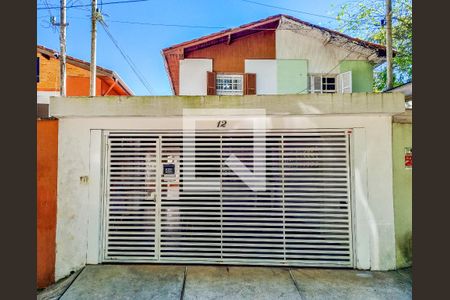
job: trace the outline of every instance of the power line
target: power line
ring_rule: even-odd
[[[106,24],[103,20],[98,21],[102,26],[108,36],[119,51],[125,60],[131,68],[140,81],[150,94],[153,94],[153,90],[151,86],[140,71],[139,71],[137,67],[132,60],[119,45],[117,41],[113,36],[109,30]]]
[[[195,25],[170,24],[156,23],[152,23],[133,21],[109,20],[109,22],[129,24],[140,25],[152,26],[156,26],[188,28],[194,28],[217,29],[225,29],[229,27],[224,26],[217,26]],[[339,20],[335,17],[332,17],[298,10],[277,6],[262,3],[248,0],[241,0],[241,1],[254,4],[288,11],[309,15],[324,18],[330,19],[335,21]],[[130,3],[145,2],[152,1],[150,0],[123,0],[121,1],[105,2],[101,1],[101,8],[105,5]],[[90,7],[92,4],[72,4],[65,7],[68,8],[72,8],[81,9],[84,7]],[[44,9],[48,9],[50,13],[50,9],[59,9],[59,6],[50,7],[47,3],[46,7],[38,7],[38,10]],[[378,24],[366,24],[369,25],[365,28],[378,28],[381,26]],[[351,20],[339,19],[348,22],[356,22],[355,20]],[[273,29],[249,29],[252,30],[275,30]],[[77,1],[73,1],[76,3]]]
[[[317,14],[299,10],[291,9],[283,7],[271,5],[249,0],[241,0],[241,1],[257,5],[289,11],[307,15],[318,17],[325,18],[337,21],[337,18],[329,16]],[[191,25],[193,26],[185,25],[158,24],[150,24],[141,23],[141,25],[167,26],[175,27],[198,28],[227,28],[220,26],[199,26]],[[132,3],[147,2],[152,0],[118,0],[120,1],[107,2],[103,2],[100,6],[106,5]],[[66,7],[67,8],[75,8],[90,7],[90,4],[74,4]],[[45,7],[38,7],[37,10],[46,9],[59,9],[59,6],[49,6]],[[137,22],[116,21],[114,22],[121,23],[137,24],[141,22]],[[355,22],[355,20],[350,20],[340,19],[347,22]],[[379,26],[377,23],[372,26]]]
[[[335,20],[337,20],[337,18],[313,13],[303,11],[277,6],[267,4],[253,1],[247,0],[240,0],[243,2],[251,3],[257,5],[273,8],[299,13],[312,16],[330,19]],[[348,20],[346,21],[351,21],[349,20]]]
[[[75,9],[88,12],[91,12],[91,5],[92,5],[91,3],[89,7],[72,7]],[[76,5],[82,0],[72,0],[71,3],[68,4],[68,6]]]
[[[135,3],[144,2],[153,1],[151,0],[118,0],[120,1],[104,2],[103,1],[102,5],[112,5],[116,4]],[[90,4],[72,4],[74,5],[66,6],[66,8],[72,8],[89,7],[92,5]],[[42,7],[37,7],[37,10],[48,9],[59,9],[62,7],[58,6],[50,6],[46,7],[44,6],[40,6]]]
[[[197,25],[193,25],[173,24],[153,23],[144,22],[132,21],[108,20],[110,22],[128,24],[141,25],[152,26],[156,26],[175,27],[196,28],[216,29],[223,29],[227,27],[221,26],[215,26]]]
[[[116,20],[108,19],[108,22],[114,23],[129,24],[133,25],[152,26],[170,27],[187,28],[191,28],[214,29],[228,29],[231,27],[227,26],[218,26],[200,25],[178,24],[157,23],[153,23],[137,21]],[[295,31],[297,29],[285,28],[287,29],[273,28],[249,28],[245,30],[264,31],[287,30],[291,31]],[[77,19],[84,19],[88,20],[90,18],[80,17],[72,17],[70,18]],[[366,29],[372,28],[374,27],[369,27]]]
[[[272,8],[274,8],[287,11],[294,12],[301,14],[302,14],[323,18],[330,19],[336,21],[342,20],[343,21],[353,23],[358,21],[355,20],[345,19],[334,17],[318,14],[308,12],[304,11],[287,8],[258,2],[249,0],[242,0],[240,1],[245,2],[253,4],[267,7]],[[366,24],[369,25],[365,28],[377,28],[381,26],[378,24]]]
[[[47,9],[50,16],[51,17],[53,17],[53,15],[50,8],[48,7],[50,7],[47,0],[43,0],[46,10]]]
[[[53,24],[54,20],[54,17],[50,9],[48,9],[49,5],[48,1],[46,0],[41,0],[41,2],[43,2],[48,11],[48,15],[44,16],[40,16],[36,18],[38,19],[47,18],[47,20],[41,20],[41,26],[46,29],[52,29],[53,33],[55,33],[58,31],[58,27],[57,27]]]

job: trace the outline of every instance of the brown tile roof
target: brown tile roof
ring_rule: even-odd
[[[188,41],[173,45],[162,50],[163,52],[180,47],[187,48],[191,46],[203,43],[229,35],[247,30],[253,30],[262,29],[259,27],[273,22],[277,22],[283,17],[302,24],[308,26],[322,30],[334,35],[340,36],[358,44],[364,47],[380,50],[386,50],[385,46],[356,38],[347,35],[340,32],[307,22],[291,16],[282,14],[271,16],[270,17],[246,24],[242,25],[238,27],[228,29],[215,33],[198,38]]]

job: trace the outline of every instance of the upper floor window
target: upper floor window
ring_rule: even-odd
[[[217,74],[216,79],[216,94],[219,95],[243,95],[243,75],[231,74]]]
[[[336,91],[336,79],[337,78],[328,76],[326,77],[322,77],[322,92],[327,93],[335,93]]]
[[[208,71],[207,74],[206,91],[206,95],[256,95],[256,74],[252,73],[236,74],[223,74]]]
[[[352,93],[352,71],[342,73],[338,74],[327,74],[325,75],[319,74],[309,75],[309,89],[310,93]]]

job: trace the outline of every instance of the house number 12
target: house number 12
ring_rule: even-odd
[[[227,121],[225,120],[221,120],[217,122],[217,128],[221,128],[219,127],[225,128],[227,123]]]

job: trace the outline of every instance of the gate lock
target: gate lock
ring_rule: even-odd
[[[167,164],[163,164],[163,175],[175,175],[175,164],[171,163],[165,163]]]

